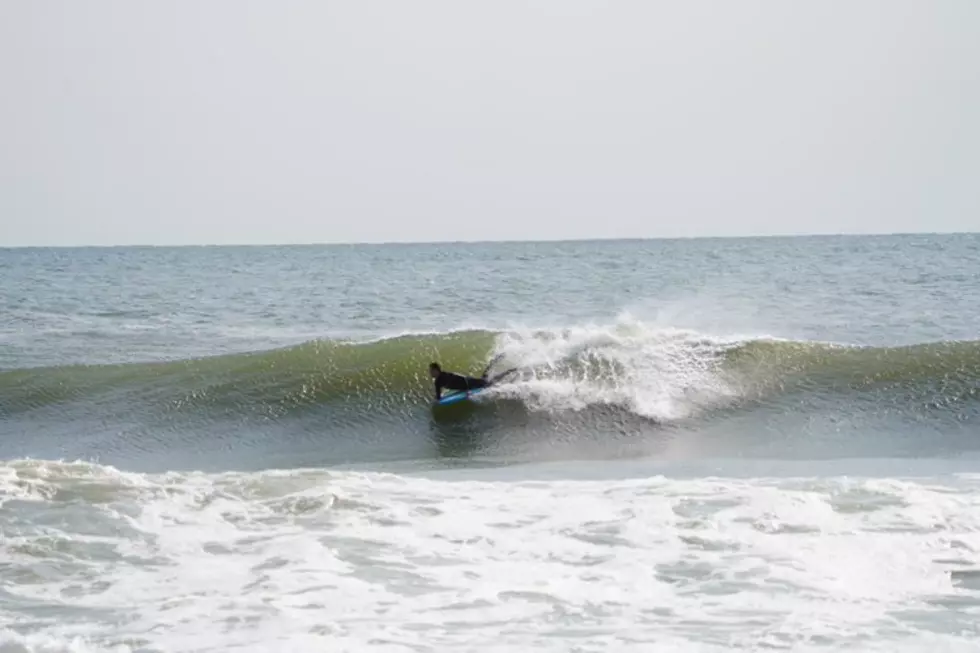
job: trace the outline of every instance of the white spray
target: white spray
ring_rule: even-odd
[[[723,351],[745,341],[741,339],[725,340],[686,330],[651,327],[640,322],[624,319],[610,325],[590,325],[571,328],[508,331],[499,337],[496,352],[501,358],[494,371],[517,366],[522,373],[504,380],[495,392],[501,396],[520,399],[534,410],[578,410],[597,405],[617,405],[642,416],[660,420],[675,420],[691,416],[706,406],[715,406],[734,396],[735,392],[716,372]]]

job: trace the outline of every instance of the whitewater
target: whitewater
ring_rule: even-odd
[[[5,291],[0,322],[0,652],[336,651],[713,651],[744,650],[979,651],[980,631],[980,237],[958,236],[269,248],[142,248],[0,251]],[[516,366],[521,372],[470,403],[434,409],[427,363],[470,374],[499,354],[498,369]],[[467,265],[481,274],[452,277]]]
[[[417,478],[368,473],[293,472],[133,475],[103,466],[21,462],[5,469],[4,512],[7,556],[22,560],[14,579],[18,606],[11,610],[8,584],[6,650],[309,650],[329,644],[335,650],[509,650],[527,647],[548,650],[638,650],[653,645],[670,650],[786,649],[815,650],[831,645],[866,650],[973,650],[979,572],[974,570],[980,545],[980,475],[963,475],[955,483],[841,478],[732,480],[721,478],[517,481]],[[21,534],[44,525],[45,537]],[[82,643],[95,637],[98,648]]]

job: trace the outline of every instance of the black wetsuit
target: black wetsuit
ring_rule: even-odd
[[[489,385],[489,381],[485,378],[479,378],[464,376],[444,371],[440,371],[439,375],[434,379],[436,395],[437,400],[441,398],[442,388],[461,391],[465,391],[485,387]]]

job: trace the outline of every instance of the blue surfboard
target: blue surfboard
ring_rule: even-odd
[[[469,399],[469,398],[482,392],[485,388],[477,388],[469,391],[457,391],[445,394],[434,404],[437,405],[447,405],[452,404]]]

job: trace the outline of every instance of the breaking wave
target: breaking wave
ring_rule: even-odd
[[[973,424],[980,416],[980,341],[940,342],[898,347],[866,347],[745,337],[720,338],[685,330],[654,328],[639,322],[614,325],[520,331],[467,330],[440,334],[409,334],[366,342],[318,340],[287,348],[166,362],[19,369],[0,372],[0,419],[12,424],[34,420],[94,430],[141,434],[179,433],[173,447],[208,437],[223,424],[228,448],[264,429],[345,443],[345,460],[356,460],[405,439],[401,432],[424,433],[435,422],[458,420],[471,432],[524,429],[540,440],[588,433],[595,439],[606,433],[630,434],[646,430],[738,423],[759,433],[769,420],[833,415],[836,421],[852,415],[930,426]],[[514,367],[519,369],[476,402],[432,409],[427,364],[436,359],[448,370],[477,375],[496,356],[491,374]]]

